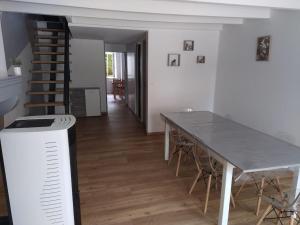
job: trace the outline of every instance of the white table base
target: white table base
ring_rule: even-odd
[[[169,160],[169,138],[170,126],[166,121],[165,123],[165,141],[164,152],[165,152],[164,156],[165,160]]]
[[[228,162],[225,162],[223,165],[222,187],[220,202],[219,215],[218,221],[218,225],[227,225],[228,223],[229,212],[230,204],[231,189],[232,183],[233,170],[234,166]]]

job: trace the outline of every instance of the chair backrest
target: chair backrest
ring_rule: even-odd
[[[121,80],[119,84],[119,87],[123,89],[125,88],[125,80]]]
[[[235,181],[236,182],[250,181],[254,182],[259,183],[263,177],[269,181],[273,181],[277,178],[286,177],[288,177],[292,175],[292,173],[290,169],[277,169],[275,170],[267,171],[263,171],[255,172],[245,173],[239,170],[237,174],[236,172]],[[268,182],[273,185],[276,183],[272,182]]]
[[[222,166],[223,168],[222,164],[213,157],[210,154],[208,160],[209,160],[209,164],[212,174],[213,172],[216,176],[217,175],[222,172]]]
[[[291,189],[289,193],[284,193],[283,199],[284,197],[283,201],[286,201],[287,205],[286,203],[286,208],[290,209],[294,209],[296,211],[300,211],[300,191],[297,195],[296,198],[294,198],[292,197],[292,193],[295,193],[295,189]]]
[[[193,154],[196,165],[199,171],[203,168],[204,164],[203,162],[206,160],[207,160],[208,156],[207,152],[205,151],[201,145],[197,145],[193,150]]]
[[[191,141],[190,140],[190,139],[180,131],[180,129],[171,128],[170,133],[170,139],[171,141],[184,142],[189,142],[187,141],[193,142]]]
[[[169,133],[170,141],[170,142],[174,142],[176,139],[178,135],[178,133],[177,129],[171,128]]]
[[[120,79],[114,78],[113,80],[112,78],[112,83],[115,84],[121,81]]]
[[[220,174],[218,173],[222,172],[222,164],[219,162],[209,154],[209,152],[207,149],[207,147],[202,145],[198,144],[196,148],[194,148],[193,153],[196,164],[198,168],[199,169],[204,168],[208,171],[209,171],[215,175]]]
[[[125,87],[125,80],[117,79],[113,79],[112,82],[113,92],[116,93],[121,94],[119,95],[124,95]]]

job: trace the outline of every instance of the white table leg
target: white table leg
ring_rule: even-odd
[[[228,162],[226,162],[223,166],[222,188],[221,194],[220,205],[219,214],[218,225],[227,225],[228,223],[229,212],[230,202],[231,190],[232,182],[233,170],[234,166]]]
[[[165,160],[169,160],[169,136],[170,126],[167,122],[166,120],[165,123],[165,142],[164,151],[165,155],[164,153]]]
[[[292,169],[293,171],[293,176],[292,189],[290,194],[291,194],[290,202],[291,200],[291,202],[296,198],[300,191],[300,168],[298,167]]]

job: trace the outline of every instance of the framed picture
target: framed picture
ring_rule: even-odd
[[[196,60],[197,64],[204,64],[205,62],[205,56],[197,56],[197,62]]]
[[[193,51],[194,49],[194,41],[192,40],[185,40],[184,43],[183,50],[186,51]]]
[[[271,36],[265,36],[261,37],[258,37],[257,40],[257,46],[256,57],[256,61],[268,61],[269,59],[270,52]]]
[[[180,54],[168,54],[168,66],[174,67],[178,66],[176,67],[180,66]]]

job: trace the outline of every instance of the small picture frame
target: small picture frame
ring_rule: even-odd
[[[206,59],[206,57],[204,56],[197,56],[196,62],[198,63],[196,64],[204,64]]]
[[[180,65],[180,54],[168,54],[168,66],[173,67],[179,67]]]
[[[268,36],[264,36],[260,37],[257,38],[257,44],[256,57],[256,61],[269,61],[270,53],[271,37],[269,34]]]
[[[193,51],[194,49],[194,41],[192,40],[184,40],[183,49],[185,51]]]

